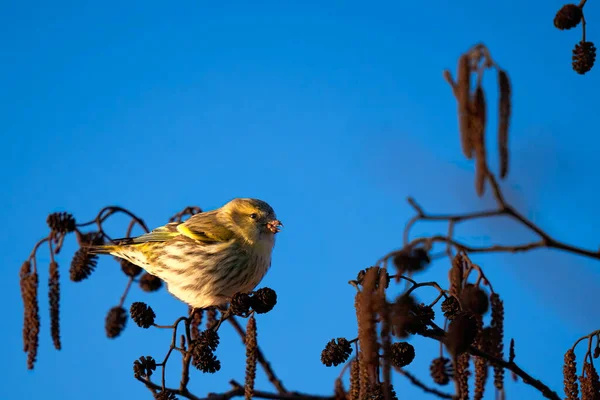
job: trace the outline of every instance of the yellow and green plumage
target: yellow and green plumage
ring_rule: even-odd
[[[123,239],[117,244],[93,247],[91,251],[101,254],[110,254],[127,260],[143,268],[149,273],[162,279],[167,285],[169,292],[186,303],[196,308],[203,308],[225,304],[236,292],[248,292],[254,289],[262,279],[271,265],[271,256],[275,241],[275,236],[281,225],[272,208],[265,202],[257,199],[237,198],[218,209],[194,215],[182,223],[175,222],[159,227],[148,233],[134,238]]]

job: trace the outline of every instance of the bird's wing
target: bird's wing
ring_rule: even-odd
[[[128,239],[124,239],[122,240],[129,242],[125,244],[135,244],[151,242],[163,242],[173,238],[181,234],[179,233],[176,226],[180,224],[179,222],[172,222],[160,227],[156,228],[150,232],[134,238]]]
[[[234,233],[221,222],[218,218],[218,210],[214,210],[208,212],[196,214],[183,223],[176,227],[177,231],[183,235],[206,243],[212,243],[225,242],[230,240],[234,237]]]
[[[193,216],[184,223],[176,222],[169,223],[163,226],[156,228],[150,232],[134,238],[129,238],[117,239],[114,241],[121,245],[139,244],[151,242],[164,242],[181,235],[209,244],[225,242],[233,238],[234,233],[221,223],[217,217],[217,210],[208,212],[200,213]]]

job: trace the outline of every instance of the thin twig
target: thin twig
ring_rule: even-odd
[[[162,362],[159,364],[162,368],[162,389],[164,390],[166,383],[165,379],[166,371],[166,364],[173,350],[177,347],[176,343],[177,335],[177,330],[180,322],[189,320],[185,317],[179,317],[173,325],[172,330],[173,328],[172,339],[168,351]],[[185,390],[185,386],[181,388]]]
[[[417,378],[409,372],[401,368],[394,367],[396,371],[406,377],[410,380],[412,384],[422,389],[426,392],[437,396],[437,397],[449,399],[453,399],[454,397],[453,395],[442,392],[434,388],[429,387],[423,383]]]
[[[244,387],[235,381],[231,381],[232,386],[235,386],[230,390],[220,394],[212,394],[208,397],[201,398],[193,394],[186,389],[165,388],[166,391],[172,392],[177,395],[192,400],[228,400],[237,397],[244,397]],[[305,394],[297,392],[281,393],[273,393],[255,390],[253,398],[291,400],[334,400],[334,396],[322,396]],[[145,384],[150,389],[155,391],[162,390],[161,386],[142,377],[137,377],[137,380]]]
[[[116,206],[107,206],[102,209],[93,220],[83,223],[76,224],[77,227],[83,227],[91,225],[95,223],[97,225],[101,228],[102,223],[109,217],[114,214],[119,213],[123,213],[134,219],[146,232],[150,232],[145,223],[145,222],[130,211],[124,208]]]
[[[600,330],[596,330],[591,333],[580,338],[575,342],[571,349],[574,350],[577,345],[582,341],[586,339],[590,339],[594,336],[596,335],[600,335]]]
[[[191,317],[185,319],[185,336],[188,343],[188,351],[184,354],[183,359],[183,366],[181,379],[180,386],[180,390],[187,391],[187,385],[189,382],[189,372],[191,360],[192,359],[191,346],[192,342],[190,324],[191,326]]]
[[[122,295],[119,302],[118,306],[121,307],[122,307],[125,301],[133,282],[134,278],[135,277],[130,277]]]
[[[544,248],[554,249],[600,260],[600,251],[589,250],[562,242],[552,237],[538,226],[519,212],[512,206],[508,204],[494,175],[488,171],[487,178],[491,185],[493,194],[497,204],[497,209],[463,214],[428,214],[413,198],[409,198],[408,202],[416,212],[416,216],[410,219],[404,230],[404,245],[403,249],[393,251],[385,255],[377,261],[376,265],[381,265],[390,258],[402,252],[406,248],[412,248],[422,245],[431,245],[437,242],[445,243],[448,247],[453,247],[460,251],[464,251],[468,253],[521,252]],[[471,246],[453,239],[453,232],[455,225],[462,222],[500,216],[507,216],[515,220],[538,236],[539,240],[517,245],[495,245],[480,247]],[[417,221],[446,221],[450,224],[448,235],[436,235],[429,237],[416,238],[410,242],[409,237],[410,231]]]
[[[436,282],[425,282],[417,283],[413,281],[412,284],[414,285],[403,294],[407,296],[411,294],[415,289],[426,286],[433,287],[439,291],[440,295],[445,296],[443,297],[447,298],[447,294],[446,296],[447,291],[440,287],[440,285]],[[403,275],[402,278],[406,278]]]

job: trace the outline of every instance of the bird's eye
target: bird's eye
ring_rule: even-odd
[[[250,218],[255,219],[256,219],[258,215],[256,213],[252,213],[251,215],[250,213]]]

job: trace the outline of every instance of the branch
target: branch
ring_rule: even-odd
[[[505,245],[495,245],[484,247],[476,247],[470,246],[443,235],[436,235],[429,237],[415,239],[406,246],[410,248],[425,244],[432,244],[437,242],[441,242],[449,244],[460,250],[470,253],[481,253],[504,252],[523,252],[535,249],[549,247],[546,243],[542,241],[525,243],[525,244],[511,246]],[[394,256],[403,252],[403,250],[401,249],[390,252],[379,259],[376,264],[381,265],[386,260]],[[600,260],[600,256],[595,253],[578,253],[576,250],[571,252],[587,256],[595,255]]]
[[[512,372],[521,378],[523,382],[535,388],[543,394],[547,398],[554,400],[561,400],[560,396],[541,381],[534,378],[517,365],[514,361],[510,362],[494,356],[486,352],[480,350],[473,346],[469,346],[468,352],[472,355],[480,357],[488,361]],[[429,324],[434,328],[434,332],[426,332],[421,335],[427,337],[437,340],[443,343],[445,338],[445,332],[431,320]]]
[[[600,330],[596,330],[591,333],[580,338],[576,341],[572,347],[573,351],[577,345],[582,341],[586,339],[590,340],[595,336],[596,336],[600,337]]]
[[[115,206],[107,206],[102,209],[93,220],[83,223],[76,224],[77,227],[83,227],[91,225],[95,223],[99,228],[101,230],[102,223],[109,217],[114,214],[119,213],[123,213],[127,215],[141,227],[146,232],[150,232],[145,223],[145,222],[130,211],[121,207]]]
[[[554,391],[539,380],[534,378],[522,369],[514,362],[506,361],[500,358],[495,357],[472,346],[469,349],[469,353],[482,358],[488,361],[512,372],[521,378],[523,382],[535,388],[542,393],[543,396],[549,399],[557,400],[561,400],[561,397]]]
[[[441,398],[450,399],[454,399],[454,396],[437,390],[438,389],[428,387],[409,372],[401,368],[395,367],[395,370],[406,377],[410,380],[412,384],[422,389],[427,393],[433,394]]]
[[[413,198],[409,198],[408,202],[417,214],[407,224],[404,231],[404,248],[412,248],[422,245],[430,245],[437,242],[441,242],[468,253],[521,252],[544,248],[559,250],[594,259],[600,260],[600,251],[589,250],[560,241],[554,238],[507,203],[495,177],[492,173],[488,171],[487,178],[491,184],[497,205],[496,209],[463,214],[428,214]],[[474,247],[453,239],[454,226],[459,223],[472,220],[489,218],[498,216],[507,216],[513,219],[538,236],[539,240],[517,245],[495,245],[480,247]],[[447,221],[450,227],[446,236],[440,235],[419,238],[409,241],[410,230],[419,221]],[[404,249],[399,249],[386,254],[377,261],[377,265],[384,264],[386,260],[399,254]]]
[[[230,390],[220,394],[211,394],[207,397],[201,398],[188,391],[187,389],[183,389],[166,388],[165,390],[190,400],[228,400],[237,397],[244,397],[244,387],[235,381],[231,380],[230,384],[234,387]],[[322,396],[305,394],[297,392],[292,392],[281,394],[255,390],[252,398],[291,400],[334,400],[335,398],[331,396]],[[147,379],[138,376],[138,380],[146,385],[151,391],[160,391],[164,389],[162,387]]]

